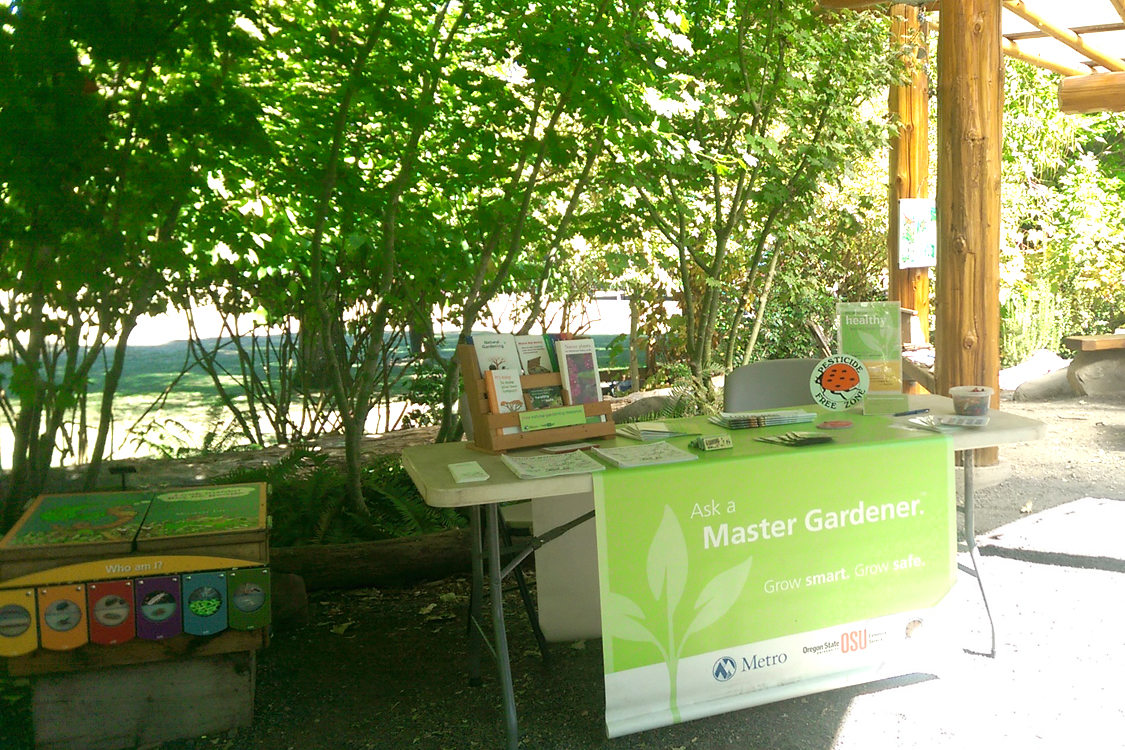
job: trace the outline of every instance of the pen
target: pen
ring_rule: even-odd
[[[900,412],[893,414],[894,417],[906,416],[927,413],[930,411],[928,408],[922,408]]]

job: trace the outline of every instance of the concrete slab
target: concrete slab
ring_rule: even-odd
[[[1120,530],[1125,527],[1125,500],[1085,497],[1078,500],[1051,508],[997,528],[978,540],[984,554],[988,555],[1000,550],[1046,553],[1050,555],[1057,555],[1125,561],[1125,546],[1121,541]]]

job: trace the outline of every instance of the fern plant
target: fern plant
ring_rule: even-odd
[[[270,486],[271,544],[278,547],[325,543],[344,543],[412,536],[465,526],[467,520],[457,510],[431,508],[424,503],[402,465],[398,454],[375,456],[364,473],[364,495],[370,514],[369,520],[342,510],[345,506],[346,480],[342,469],[328,455],[297,447],[277,463],[269,466],[235,469],[220,480],[227,482],[264,481]]]

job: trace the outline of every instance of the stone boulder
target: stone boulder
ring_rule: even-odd
[[[1068,381],[1075,394],[1081,396],[1099,396],[1125,393],[1125,349],[1108,349],[1097,351],[1078,351],[1067,370]]]
[[[1074,394],[1068,378],[1068,370],[1064,368],[1023,382],[1013,391],[1013,401],[1040,401],[1073,396]]]

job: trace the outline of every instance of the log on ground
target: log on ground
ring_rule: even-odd
[[[308,590],[377,587],[394,588],[407,587],[423,581],[436,580],[470,572],[469,532],[466,528],[418,536],[361,543],[270,548],[271,567],[275,572],[296,574],[302,577]]]

